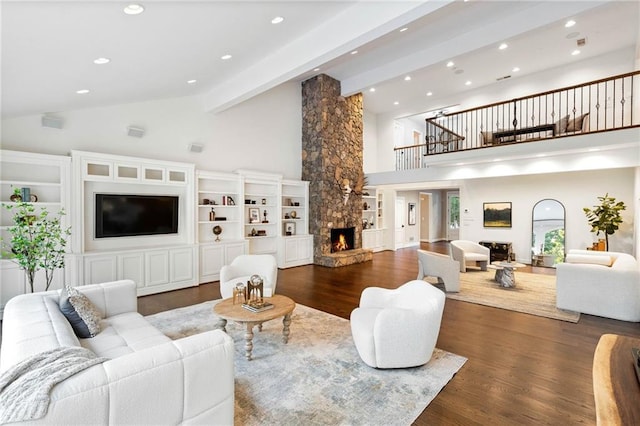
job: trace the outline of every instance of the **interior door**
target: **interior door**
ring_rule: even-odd
[[[426,193],[420,193],[420,237],[419,235],[420,241],[428,242],[431,241],[430,232],[430,226],[431,204],[431,195]]]
[[[460,209],[459,192],[448,191],[447,194],[447,240],[450,241],[459,239],[460,213]]]
[[[405,243],[405,224],[406,216],[405,201],[404,197],[397,197],[395,203],[395,249],[403,248]]]

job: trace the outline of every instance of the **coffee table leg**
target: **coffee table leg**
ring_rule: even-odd
[[[227,320],[220,318],[217,324],[217,327],[221,329],[226,333],[227,332],[226,329]]]
[[[290,334],[290,332],[291,314],[286,314],[283,319],[283,341],[285,344],[288,343],[288,339]]]
[[[246,323],[245,340],[245,355],[248,361],[252,359],[252,351],[253,345],[252,340],[254,335],[253,333],[253,329],[254,323],[248,322]]]

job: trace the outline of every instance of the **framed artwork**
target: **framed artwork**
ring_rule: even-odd
[[[249,208],[249,223],[260,223],[260,212],[259,208]]]
[[[512,228],[512,202],[491,202],[489,203],[483,203],[483,223],[484,227]]]
[[[287,222],[284,224],[285,228],[285,234],[286,236],[290,236],[295,235],[295,232],[296,224],[292,222]]]
[[[408,203],[408,225],[415,225],[416,223],[416,204],[414,203]]]

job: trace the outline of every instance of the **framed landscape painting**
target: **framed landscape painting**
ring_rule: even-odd
[[[512,224],[512,202],[492,202],[490,203],[483,203],[483,219],[484,227],[488,227],[511,228]]]

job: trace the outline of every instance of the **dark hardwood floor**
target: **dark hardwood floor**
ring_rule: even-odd
[[[595,424],[595,411],[592,384],[592,363],[594,350],[600,336],[606,332],[640,337],[640,324],[583,315],[577,324],[560,321],[447,299],[437,347],[468,358],[467,362],[443,390],[416,420],[414,425],[552,425]],[[279,270],[277,292],[290,297],[299,303],[348,319],[351,311],[358,305],[360,293],[367,286],[394,288],[418,276],[415,248],[376,253],[372,262],[339,268],[308,266]],[[139,311],[144,315],[219,298],[218,282],[197,287],[138,298]],[[448,243],[421,244],[424,249],[447,253]],[[528,267],[518,270],[554,275],[555,269]],[[295,328],[292,324],[292,338],[295,338]]]

